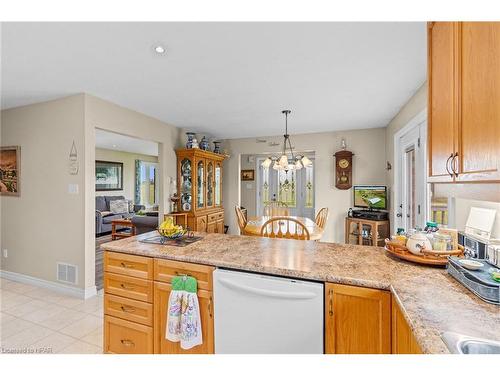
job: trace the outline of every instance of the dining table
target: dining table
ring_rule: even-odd
[[[309,232],[310,236],[310,240],[320,240],[323,234],[323,229],[316,224],[315,221],[310,219],[311,218],[296,216],[284,216],[284,217],[298,220],[300,222],[306,227]],[[250,217],[245,227],[245,234],[247,235],[260,236],[262,228],[265,222],[272,218],[272,216],[257,216],[253,217]],[[290,230],[295,232],[295,223],[291,221],[290,226]]]

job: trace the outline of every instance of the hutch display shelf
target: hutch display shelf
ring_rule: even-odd
[[[198,149],[176,149],[178,177],[177,185],[179,189],[179,196],[178,213],[187,213],[187,225],[190,230],[213,233],[224,233],[224,211],[222,203],[222,183],[224,155]]]

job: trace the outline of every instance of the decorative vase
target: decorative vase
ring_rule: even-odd
[[[204,135],[201,140],[199,145],[200,149],[204,150],[206,150],[204,151],[209,150],[209,145],[208,141]]]
[[[194,132],[186,132],[187,139],[186,148],[189,149],[193,148],[193,142],[195,134]]]
[[[221,153],[220,147],[220,143],[222,142],[219,141],[214,141],[213,144],[214,144],[214,148],[213,152],[219,154]]]
[[[199,146],[198,142],[196,138],[193,138],[192,143],[192,147],[190,148],[199,148]]]

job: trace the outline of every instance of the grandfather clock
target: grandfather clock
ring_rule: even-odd
[[[335,167],[336,171],[335,180],[335,185],[338,189],[345,190],[352,188],[352,157],[354,154],[349,151],[343,150],[335,153]]]

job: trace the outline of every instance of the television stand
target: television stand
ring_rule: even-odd
[[[383,246],[385,238],[390,238],[390,229],[389,220],[373,220],[351,217],[346,217],[345,222],[345,243],[350,244],[372,246]]]
[[[388,213],[389,212],[370,209],[362,209],[358,210],[353,210],[351,215],[355,218],[365,219],[370,220],[379,220],[383,221],[388,220]]]

